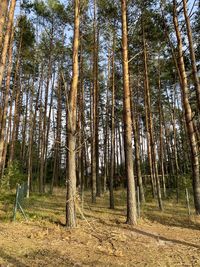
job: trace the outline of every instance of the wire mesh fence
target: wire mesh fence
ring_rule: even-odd
[[[27,220],[27,217],[25,211],[26,195],[27,197],[28,186],[27,182],[23,182],[20,186],[20,184],[18,184],[16,190],[16,194],[14,206],[13,215],[13,221],[17,220],[16,219],[16,215],[18,210],[21,212],[25,220]]]

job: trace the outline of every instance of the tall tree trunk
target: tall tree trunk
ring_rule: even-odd
[[[115,33],[113,33],[113,39],[112,58],[112,103],[111,122],[111,163],[110,180],[110,189],[109,187],[110,193],[110,208],[113,209],[114,209],[114,201],[113,184],[115,168],[115,59],[114,55],[115,51]]]
[[[159,99],[158,97],[159,103],[158,107],[159,111],[159,123],[160,133],[159,137],[160,147],[160,167],[162,180],[163,188],[163,192],[165,198],[167,196],[166,191],[165,175],[164,170],[164,156],[163,145],[164,147],[163,140],[163,121],[162,112],[161,97],[162,95],[161,90],[161,86],[160,69],[160,60],[158,60],[158,91]]]
[[[8,65],[6,81],[6,87],[4,99],[4,103],[1,121],[0,136],[0,173],[1,173],[3,165],[3,151],[5,144],[3,143],[7,140],[5,138],[6,128],[6,124],[7,116],[9,101],[10,80],[11,78],[12,68],[13,48],[13,44],[14,30],[12,30],[12,32],[10,40],[8,55]]]
[[[181,33],[180,33],[178,20],[177,15],[177,11],[176,0],[173,0],[173,21],[176,33],[177,43],[178,41],[178,55],[179,67],[181,78],[180,82],[181,86],[182,94],[182,98],[185,116],[186,125],[190,147],[191,153],[191,162],[193,178],[193,185],[194,197],[195,209],[197,214],[200,214],[200,187],[199,166],[199,158],[198,154],[199,154],[194,127],[193,123],[192,112],[188,97],[188,86],[183,55],[183,49]]]
[[[153,166],[152,151],[151,140],[149,122],[149,118],[148,101],[147,91],[148,87],[148,80],[147,82],[148,75],[146,72],[147,68],[145,66],[144,71],[144,79],[145,77],[144,83],[144,87],[145,105],[145,122],[146,126],[147,144],[147,150],[149,167],[151,183],[152,187],[152,192],[154,199],[156,195],[155,181],[155,178],[153,170]],[[145,46],[146,48],[144,37],[143,35],[143,40],[144,58],[144,62],[146,66],[146,57]]]
[[[8,0],[1,0],[0,5],[0,50],[1,52],[2,43],[4,32],[4,28],[7,14],[8,4]]]
[[[29,114],[29,132],[28,149],[28,167],[27,184],[27,197],[28,199],[30,195],[30,191],[32,179],[32,157],[33,157],[32,153],[33,135],[33,124],[34,126],[33,117],[33,91],[32,87],[30,91],[30,99],[29,103],[30,107]],[[34,79],[33,81],[33,85],[34,85]]]
[[[11,35],[13,24],[14,13],[16,4],[16,0],[11,0],[10,7],[9,11],[8,18],[7,26],[5,35],[4,40],[1,56],[0,61],[0,88],[1,90],[3,78],[4,76],[4,72],[6,64],[7,53],[9,44],[9,40]]]
[[[76,121],[77,99],[78,77],[78,61],[79,39],[79,0],[74,0],[74,26],[73,49],[73,63],[72,76],[72,80],[69,99],[69,112],[68,117],[69,117],[67,126],[68,134],[68,150],[69,148],[68,155],[68,178],[66,181],[67,185],[66,208],[66,226],[72,228],[76,226],[76,212],[75,208],[76,188],[76,134]]]
[[[135,158],[137,174],[137,179],[139,188],[140,198],[141,203],[145,202],[144,190],[143,186],[142,175],[141,169],[140,154],[140,150],[138,134],[138,130],[137,128],[135,114],[133,114],[133,132],[134,136],[135,154]]]
[[[151,105],[150,91],[149,84],[148,72],[147,57],[147,53],[145,36],[144,25],[142,25],[143,31],[143,42],[144,62],[144,66],[145,86],[145,94],[146,102],[145,100],[146,108],[145,107],[147,119],[146,122],[148,119],[148,124],[149,130],[147,127],[149,134],[150,142],[152,157],[153,169],[154,171],[156,184],[157,194],[158,203],[160,210],[164,210],[163,209],[161,194],[160,182],[158,174],[158,169],[156,157],[156,147],[154,137],[154,133],[152,116]]]
[[[46,129],[45,142],[45,146],[44,163],[44,174],[43,183],[44,193],[45,191],[46,178],[47,170],[47,159],[48,151],[49,137],[50,129],[51,117],[53,102],[54,85],[55,79],[55,74],[54,72],[52,83],[51,93],[49,107],[48,117],[46,125]]]
[[[83,53],[82,43],[81,42],[80,49],[80,81],[79,85],[78,104],[78,130],[77,128],[78,134],[78,155],[77,159],[78,175],[78,179],[77,179],[80,185],[81,193],[82,206],[83,206],[84,192],[84,184],[85,186],[84,177],[84,131],[84,89],[83,70],[83,66],[84,62]]]
[[[57,112],[56,125],[56,129],[54,149],[54,155],[53,172],[51,185],[50,192],[53,193],[53,189],[54,185],[58,186],[59,182],[60,168],[60,158],[61,134],[61,126],[62,108],[62,103],[61,84],[61,77],[59,77],[58,84],[56,92],[57,102]]]
[[[23,164],[24,168],[26,165],[25,155],[26,153],[26,144],[27,130],[28,114],[28,107],[29,93],[30,87],[29,89],[30,79],[30,75],[29,77],[28,84],[26,90],[25,88],[26,92],[25,109],[25,113],[23,115],[22,123],[22,127],[21,131],[22,133],[22,137],[20,153],[20,159]]]
[[[127,179],[127,224],[137,224],[137,214],[136,203],[135,184],[133,168],[133,160],[132,137],[132,126],[130,98],[129,77],[128,53],[127,27],[127,5],[126,7],[127,1],[125,0],[121,0],[121,4],[122,26],[122,45],[123,67],[123,83],[124,115],[124,128],[125,156],[126,169]]]
[[[189,44],[190,55],[192,67],[192,73],[194,82],[195,90],[196,90],[197,104],[200,113],[200,86],[198,74],[196,60],[195,52],[193,42],[192,32],[190,23],[190,19],[187,12],[187,2],[186,0],[182,0],[183,3],[184,15],[186,23],[187,33]]]
[[[19,77],[18,78],[17,76],[19,76],[19,72],[18,74],[17,72],[16,77],[16,84],[14,84],[15,89],[15,105],[13,123],[11,142],[10,147],[9,164],[11,164],[14,159],[15,151],[15,147],[18,136],[18,129],[20,117],[21,113],[20,115],[19,110],[21,102],[20,97],[21,99],[21,86]],[[17,68],[16,66],[16,71],[18,72],[18,66]]]
[[[102,189],[104,194],[106,191],[107,182],[108,170],[108,122],[109,116],[108,118],[109,102],[109,95],[110,77],[110,71],[111,59],[110,52],[109,50],[108,61],[108,72],[106,94],[106,108],[105,117],[103,121],[105,121],[104,130],[104,171],[103,184]]]
[[[134,139],[135,153],[135,166],[137,178],[137,182],[139,187],[140,200],[141,202],[145,202],[144,190],[143,188],[142,175],[141,171],[140,154],[140,150],[138,134],[138,130],[136,120],[136,111],[133,96],[132,90],[130,88],[131,97],[131,101],[132,119],[132,123]]]
[[[99,162],[98,151],[98,93],[99,95],[98,88],[98,38],[97,17],[97,4],[96,0],[94,0],[94,12],[93,33],[93,46],[94,44],[93,51],[93,121],[92,142],[92,202],[96,202],[96,196],[100,196],[101,194],[101,181],[99,175],[99,171],[98,169],[99,165],[98,160]]]

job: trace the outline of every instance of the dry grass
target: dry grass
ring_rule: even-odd
[[[126,199],[126,194],[124,190],[119,190],[115,192],[115,204],[116,208],[112,210],[108,208],[109,200],[107,193],[103,198],[97,198],[97,204],[91,204],[90,199],[90,193],[86,192],[84,199],[84,209],[78,212],[78,227],[73,230],[66,229],[64,225],[65,221],[65,189],[56,189],[53,196],[47,195],[41,196],[37,195],[33,195],[26,204],[26,212],[29,218],[28,222],[24,221],[20,214],[17,215],[17,221],[12,224],[9,220],[12,214],[12,210],[13,194],[1,199],[0,214],[1,223],[0,228],[0,266],[171,266],[200,266],[199,251],[200,253],[200,220],[194,214],[189,218],[187,214],[187,210],[183,202],[177,204],[175,200],[167,200],[164,202],[165,212],[159,212],[156,201],[149,200],[142,208],[138,226],[134,227],[125,224],[126,211],[125,207]],[[78,208],[80,210],[80,202]]]

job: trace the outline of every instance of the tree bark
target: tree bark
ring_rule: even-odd
[[[1,0],[0,5],[0,52],[2,47],[2,43],[4,32],[4,28],[7,14],[8,4],[8,0]]]
[[[3,78],[4,76],[4,72],[6,64],[7,53],[9,44],[9,40],[11,35],[13,24],[14,13],[16,4],[16,0],[11,0],[9,12],[8,17],[8,19],[6,31],[4,38],[3,48],[2,50],[0,62],[0,88],[1,90]]]
[[[161,86],[160,69],[160,60],[158,60],[158,85],[159,103],[159,119],[160,137],[159,141],[160,143],[160,167],[162,180],[163,188],[163,192],[165,199],[167,195],[166,192],[165,174],[164,172],[164,152],[163,145],[164,147],[163,138],[163,118],[162,113],[161,96],[162,96],[161,91]]]
[[[77,100],[78,76],[79,76],[78,71],[78,61],[79,39],[79,0],[74,0],[74,28],[73,47],[73,51],[72,80],[69,98],[69,105],[68,122],[67,126],[68,134],[68,178],[66,181],[67,186],[66,205],[66,223],[67,227],[72,228],[76,226],[76,212],[75,208],[76,194],[76,140],[76,122]]]
[[[194,200],[196,213],[199,215],[200,213],[200,187],[199,166],[199,161],[198,152],[199,154],[194,128],[193,121],[192,112],[188,97],[188,85],[183,54],[183,47],[181,35],[179,28],[179,25],[177,15],[177,11],[176,0],[173,0],[173,21],[176,33],[176,36],[178,44],[178,58],[180,74],[180,81],[182,93],[182,98],[186,124],[191,154],[191,162],[193,178],[193,182]]]
[[[113,33],[113,39],[112,58],[112,103],[111,122],[111,163],[110,180],[110,188],[109,186],[110,192],[110,208],[113,209],[114,209],[114,200],[113,185],[115,169],[115,59],[114,55],[115,51],[115,33]]]
[[[144,25],[142,25],[143,31],[143,44],[144,64],[145,92],[145,100],[146,98],[145,105],[145,115],[147,116],[146,120],[148,128],[147,127],[147,132],[149,136],[150,142],[151,151],[152,161],[152,165],[155,176],[158,203],[160,210],[164,210],[163,209],[161,194],[160,182],[158,174],[158,169],[156,157],[156,149],[154,137],[154,132],[152,116],[151,105],[150,91],[149,82],[148,72],[147,57],[147,52],[145,36]]]
[[[184,15],[186,23],[187,34],[189,43],[190,56],[191,60],[192,68],[192,72],[195,89],[196,93],[197,103],[197,105],[200,113],[200,86],[198,74],[196,60],[195,52],[193,42],[192,29],[191,31],[190,18],[188,17],[187,10],[187,2],[186,0],[182,0],[183,3]]]
[[[122,46],[123,68],[123,93],[124,125],[124,132],[125,154],[126,171],[127,177],[127,224],[137,224],[137,217],[136,200],[135,185],[133,167],[133,160],[132,137],[132,126],[130,98],[129,77],[128,53],[127,27],[127,0],[121,0],[121,4],[122,26]]]
[[[4,99],[4,103],[1,121],[0,136],[0,172],[2,171],[3,163],[3,151],[5,144],[3,143],[7,140],[5,140],[6,126],[7,114],[8,110],[9,98],[10,82],[12,70],[12,66],[13,50],[13,46],[14,30],[12,30],[12,34],[11,34],[9,47],[8,56],[8,65],[6,81],[6,87]]]
[[[100,196],[101,194],[101,181],[99,175],[99,168],[98,141],[98,93],[99,95],[98,88],[98,38],[97,17],[97,4],[96,0],[94,0],[94,11],[93,32],[93,82],[93,121],[92,142],[92,202],[96,202],[96,196]]]

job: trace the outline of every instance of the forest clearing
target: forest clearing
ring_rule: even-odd
[[[200,0],[0,0],[0,266],[127,266],[195,266],[200,267],[200,61]]]
[[[81,203],[77,203],[80,209],[78,213],[78,227],[72,230],[66,230],[65,223],[65,203],[64,199],[65,193],[65,189],[56,188],[53,196],[46,195],[42,196],[34,195],[29,200],[25,210],[28,217],[28,222],[24,220],[20,213],[18,213],[16,222],[10,223],[8,219],[12,216],[13,210],[13,204],[1,206],[0,219],[4,222],[1,226],[0,237],[0,266],[7,266],[98,266],[163,266],[200,266],[200,219],[194,215],[194,211],[192,208],[192,215],[188,218],[187,209],[184,200],[177,204],[175,199],[165,201],[165,212],[160,212],[155,201],[145,205],[141,211],[141,218],[139,219],[138,226],[133,227],[125,224],[126,210],[126,193],[124,189],[115,191],[116,206],[115,210],[109,209],[109,197],[107,193],[103,198],[98,198],[95,205],[90,202],[90,193],[86,191],[84,209],[81,209]]]

